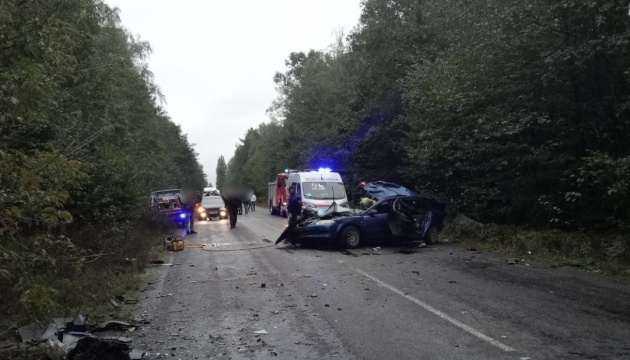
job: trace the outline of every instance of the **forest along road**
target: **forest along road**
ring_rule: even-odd
[[[262,209],[238,218],[237,228],[230,231],[228,220],[196,223],[198,234],[185,237],[189,247],[180,252],[169,253],[167,261],[176,265],[152,267],[148,288],[141,293],[140,313],[144,313],[150,324],[138,330],[135,346],[163,358],[188,359],[220,358],[243,359],[533,359],[630,359],[630,288],[627,282],[568,269],[553,269],[540,266],[508,265],[504,258],[451,245],[437,245],[424,249],[404,247],[361,248],[349,251],[329,249],[312,250],[272,244],[286,225],[286,219],[271,216]],[[193,244],[212,244],[205,251]]]

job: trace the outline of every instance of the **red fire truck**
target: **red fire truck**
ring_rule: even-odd
[[[268,190],[269,208],[271,215],[287,216],[287,177],[288,177],[286,173],[279,173],[276,178],[276,181],[268,183]]]

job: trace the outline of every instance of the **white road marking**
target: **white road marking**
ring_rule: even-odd
[[[458,327],[476,337],[487,342],[496,347],[507,352],[515,351],[515,349],[496,340],[469,326],[454,319],[442,312],[436,309],[414,297],[406,294],[402,291],[354,267],[353,270],[366,277],[374,281],[380,285],[416,304],[419,306]]]

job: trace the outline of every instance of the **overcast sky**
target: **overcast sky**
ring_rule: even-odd
[[[357,24],[360,14],[360,0],[105,0],[110,6],[119,8],[122,25],[133,34],[150,43],[153,50],[149,65],[166,99],[166,108],[173,121],[180,125],[195,147],[208,178],[214,185],[217,159],[222,154],[228,160],[232,156],[239,137],[243,136],[248,128],[268,120],[266,110],[276,96],[273,74],[277,71],[285,71],[284,61],[292,51],[324,50],[333,42],[336,34],[342,28],[346,34]]]

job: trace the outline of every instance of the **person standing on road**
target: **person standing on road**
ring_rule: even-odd
[[[187,217],[187,227],[186,233],[189,234],[198,234],[194,229],[194,221],[195,213],[194,213],[197,195],[193,190],[188,189],[184,189],[178,196],[183,210]]]
[[[298,219],[302,211],[302,205],[301,198],[299,194],[298,195],[294,186],[289,186],[289,196],[288,201],[287,208],[289,219],[289,231],[291,231],[296,227]],[[286,239],[289,241],[293,242],[291,239]]]
[[[224,202],[227,208],[229,216],[230,221],[231,229],[234,229],[236,226],[237,219],[239,207],[240,209],[242,205],[241,202],[235,199],[232,199],[228,200],[224,198]]]
[[[252,197],[250,199],[250,209],[253,213],[255,211],[256,199],[256,195],[254,194],[252,194]]]

